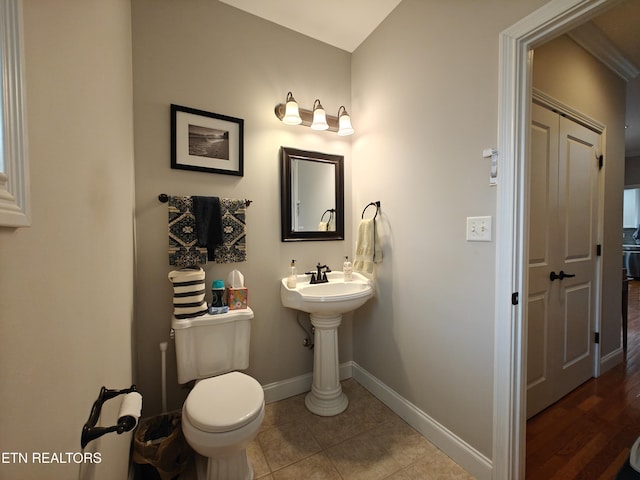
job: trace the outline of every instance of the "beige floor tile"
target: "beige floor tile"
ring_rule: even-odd
[[[269,466],[272,472],[294,463],[321,451],[321,447],[315,439],[306,425],[302,424],[293,424],[289,423],[281,427],[277,426],[266,429],[258,434],[258,440]]]
[[[299,423],[304,421],[304,419],[313,414],[307,410],[304,403],[305,394],[303,394],[265,405],[265,416],[261,428],[266,429],[277,425],[282,426],[291,423]]]
[[[362,424],[357,416],[355,416],[351,407],[344,412],[336,416],[329,417],[325,417],[314,415],[306,420],[307,425],[319,444],[325,449],[334,446],[367,430],[367,428]]]
[[[248,447],[248,455],[254,469],[256,480],[335,480],[474,480],[470,475],[416,431],[353,379],[342,382],[343,390],[349,399],[349,408],[340,415],[329,417],[318,416],[308,411],[304,404],[306,393],[267,405],[265,409],[265,418],[257,437]],[[186,480],[192,478],[186,473],[179,478]]]
[[[400,465],[406,466],[419,460],[435,456],[439,451],[436,447],[405,422],[398,417],[393,417],[392,419],[371,430],[371,435]]]
[[[270,473],[270,469],[263,451],[257,439],[255,439],[247,446],[247,452],[248,458],[253,468],[255,477],[258,478],[265,475]]]
[[[372,428],[382,424],[396,417],[396,415],[383,403],[361,387],[363,392],[355,394],[351,398],[352,414],[362,426],[363,430]]]
[[[342,382],[343,390],[349,399],[349,405],[346,411],[336,416],[330,417],[323,417],[312,414],[304,419],[320,445],[326,449],[338,444],[348,439],[358,435],[395,417],[392,411],[352,379]]]
[[[426,461],[434,472],[437,472],[439,476],[435,476],[436,479],[454,479],[474,480],[474,477],[467,472],[444,453],[439,450],[432,455]]]
[[[341,385],[345,393],[353,394],[359,392],[367,392],[367,390],[363,387],[353,378],[351,378],[341,381]]]
[[[440,479],[437,473],[432,471],[428,463],[424,462],[418,462],[394,474],[385,480],[431,480]]]
[[[273,473],[274,480],[341,480],[342,478],[324,453],[319,453]]]
[[[395,472],[401,470],[401,465],[391,457],[385,449],[377,443],[368,431],[326,450],[328,457],[345,480],[376,480],[383,479]]]
[[[415,463],[396,473],[389,477],[385,480],[474,480],[474,477],[469,474],[463,469],[453,462],[449,460],[450,464],[435,462],[431,462],[429,458],[423,461]]]

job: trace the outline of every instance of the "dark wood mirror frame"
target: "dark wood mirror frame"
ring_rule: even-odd
[[[283,242],[294,241],[311,241],[344,240],[344,156],[307,151],[282,146],[281,151],[281,238]],[[294,159],[308,160],[335,165],[335,231],[295,231],[293,227],[292,196],[292,184],[291,180],[292,168],[292,163]]]

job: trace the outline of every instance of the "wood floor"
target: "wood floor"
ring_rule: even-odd
[[[629,286],[628,349],[626,362],[605,373],[597,379],[592,379],[564,398],[528,421],[526,440],[526,480],[565,480],[614,479],[617,473],[627,460],[631,446],[640,435],[640,281],[631,281]]]

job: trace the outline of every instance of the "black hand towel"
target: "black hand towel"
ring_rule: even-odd
[[[207,248],[208,258],[210,261],[215,259],[215,247],[223,243],[222,218],[219,198],[215,197],[193,196],[193,211],[196,222],[196,228],[199,246]]]

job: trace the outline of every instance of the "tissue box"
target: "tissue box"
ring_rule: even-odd
[[[245,286],[241,288],[229,288],[228,291],[227,301],[230,310],[246,309],[248,305],[248,290]]]

